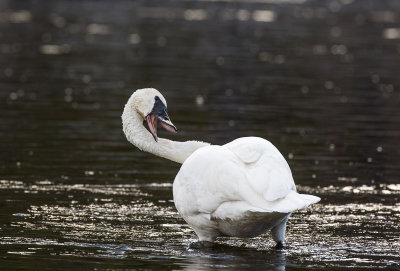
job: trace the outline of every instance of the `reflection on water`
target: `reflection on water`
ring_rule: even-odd
[[[134,262],[151,260],[147,264],[152,265],[154,260],[161,264],[169,263],[170,259],[175,259],[176,268],[182,268],[186,270],[212,270],[216,268],[224,268],[241,270],[245,268],[271,268],[275,270],[285,270],[285,267],[328,265],[334,267],[351,265],[361,267],[397,264],[400,259],[397,252],[400,248],[399,231],[400,203],[390,205],[367,201],[362,204],[362,198],[358,198],[358,203],[353,203],[352,198],[359,193],[346,189],[347,193],[342,193],[343,188],[321,187],[316,190],[328,203],[315,205],[311,208],[297,212],[292,217],[289,223],[288,247],[283,251],[272,250],[273,242],[268,235],[251,239],[221,238],[218,245],[212,248],[190,249],[189,244],[195,240],[194,234],[178,215],[171,199],[171,183],[102,184],[72,184],[43,181],[27,184],[21,181],[11,181],[1,180],[0,190],[10,214],[2,219],[2,223],[9,223],[3,229],[0,244],[11,259],[20,255],[42,257],[46,254],[73,257],[93,257],[105,259],[124,260],[124,266],[129,266]],[[389,196],[380,192],[390,189],[386,187],[382,190],[360,189],[367,195],[380,195],[382,203]],[[312,188],[299,186],[300,191],[307,192]],[[392,191],[399,194],[398,186],[392,185]],[[343,203],[334,203],[339,194]]]
[[[225,269],[229,270],[260,269],[290,270],[383,267],[399,269],[400,176],[399,155],[400,117],[399,104],[400,22],[398,1],[337,0],[333,1],[279,0],[232,1],[228,0],[148,1],[119,1],[107,2],[73,1],[17,2],[0,0],[0,252],[4,269],[54,268],[69,270],[76,267],[117,269],[204,270]],[[292,168],[299,191],[321,196],[322,202],[292,215],[288,226],[287,249],[276,252],[268,235],[250,239],[221,238],[216,248],[192,249],[188,245],[196,240],[193,232],[177,214],[172,199],[172,181],[180,166],[138,151],[127,143],[121,131],[120,115],[124,104],[134,89],[151,86],[162,90],[168,101],[170,115],[180,132],[175,135],[160,134],[177,140],[198,139],[220,145],[241,136],[255,135],[269,139],[280,149]]]

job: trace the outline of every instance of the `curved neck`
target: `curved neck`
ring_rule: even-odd
[[[143,126],[143,119],[135,109],[134,104],[134,100],[131,98],[125,106],[122,116],[123,130],[128,141],[141,150],[173,161],[178,163],[182,163],[196,150],[202,147],[211,145],[208,143],[197,141],[193,141],[179,142],[161,138],[158,139],[158,142],[155,141],[149,131]]]

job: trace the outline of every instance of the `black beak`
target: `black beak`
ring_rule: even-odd
[[[167,130],[171,132],[177,132],[177,129],[173,124],[170,119],[168,115],[166,106],[164,104],[158,96],[156,96],[155,99],[155,103],[151,112],[146,118],[151,133],[156,141],[158,141],[157,132],[157,122],[160,122],[161,126],[162,126]]]
[[[163,127],[167,130],[172,132],[176,132],[178,130],[177,129],[173,124],[170,119],[168,115],[166,106],[164,104],[158,96],[156,96],[155,99],[155,103],[151,113],[155,116],[156,116],[158,120],[160,120]]]

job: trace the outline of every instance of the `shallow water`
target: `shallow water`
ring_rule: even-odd
[[[400,3],[396,1],[361,0],[321,1],[288,0],[284,1],[65,1],[3,1],[0,6],[0,265],[4,270],[61,269],[83,268],[90,269],[230,270],[259,269],[291,270],[312,269],[338,270],[349,266],[354,270],[383,268],[399,271],[400,179],[400,103],[398,71],[400,67]],[[215,248],[191,249],[188,244],[196,240],[194,233],[177,214],[172,199],[172,183],[180,165],[138,151],[122,136],[120,116],[123,106],[133,90],[147,85],[160,89],[167,98],[170,116],[180,131],[175,136],[159,130],[159,135],[177,140],[198,139],[221,145],[241,136],[256,135],[268,139],[279,148],[290,164],[299,191],[320,196],[322,201],[307,209],[294,213],[289,221],[285,250],[276,252],[268,234],[252,239],[221,238]]]

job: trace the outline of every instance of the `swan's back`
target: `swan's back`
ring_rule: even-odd
[[[212,214],[224,203],[241,201],[248,204],[249,208],[260,211],[288,213],[303,208],[319,199],[313,196],[307,200],[303,198],[298,199],[294,197],[296,189],[290,169],[285,159],[276,148],[269,141],[255,137],[240,138],[222,146],[209,146],[197,150],[184,162],[174,181],[174,198],[177,209],[183,215],[189,215],[197,212]],[[289,196],[290,202],[284,199]]]
[[[238,160],[242,161],[243,171],[246,172],[247,181],[251,188],[261,194],[266,201],[273,201],[285,197],[291,190],[296,191],[295,185],[290,168],[285,159],[274,145],[268,141],[264,139],[256,137],[243,137],[235,140],[225,145],[229,150],[235,154]]]

